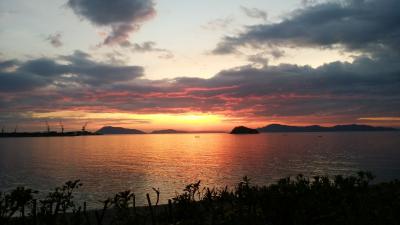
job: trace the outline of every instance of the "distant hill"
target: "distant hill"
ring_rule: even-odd
[[[106,126],[96,131],[96,133],[103,134],[144,134],[146,133],[140,130],[135,129],[131,129],[119,127]]]
[[[153,134],[178,134],[183,133],[187,133],[189,132],[176,130],[171,129],[167,129],[165,130],[157,130],[150,133]]]
[[[355,124],[347,125],[338,125],[331,127],[323,127],[318,125],[306,126],[292,126],[277,124],[270,124],[270,125],[260,128],[257,129],[258,131],[263,132],[332,132],[355,131],[395,131],[398,129],[387,127],[377,127],[366,125],[359,125]]]
[[[258,134],[259,132],[258,130],[242,126],[238,126],[240,127],[235,127],[231,132],[231,134]]]

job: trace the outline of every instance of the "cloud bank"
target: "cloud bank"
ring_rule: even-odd
[[[22,109],[29,111],[73,110],[77,109],[130,112],[135,113],[174,113],[197,112],[221,114],[232,117],[238,116],[250,118],[321,117],[341,118],[352,122],[358,118],[379,116],[396,117],[400,109],[400,66],[398,61],[388,58],[372,58],[364,56],[357,58],[353,63],[333,62],[316,68],[286,64],[256,68],[249,65],[222,71],[210,79],[180,77],[175,79],[149,80],[142,78],[143,68],[135,66],[113,66],[92,61],[85,53],[77,52],[73,55],[60,57],[69,64],[62,64],[50,59],[38,59],[18,63],[15,72],[0,72],[0,95],[4,95],[2,111],[17,112]]]
[[[109,85],[118,82],[123,82],[129,80],[134,79],[143,75],[143,68],[138,66],[117,66],[105,63],[97,62],[91,59],[89,55],[80,51],[75,51],[72,55],[62,56],[56,59],[46,58],[39,58],[21,62],[14,60],[0,62],[0,93],[5,92],[25,92],[47,87],[63,89],[69,87],[79,86],[96,87]],[[15,68],[11,70],[8,68]]]
[[[306,7],[293,12],[282,21],[278,23],[256,25],[247,27],[245,32],[241,33],[236,36],[225,37],[218,45],[213,53],[222,54],[233,53],[237,47],[245,46],[252,47],[257,47],[269,44],[285,46],[295,46],[318,47],[331,48],[340,47],[350,51],[374,52],[382,49],[400,52],[400,14],[397,12],[400,7],[400,2],[396,0],[348,0],[346,1],[331,1]]]

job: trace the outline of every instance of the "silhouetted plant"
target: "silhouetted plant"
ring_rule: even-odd
[[[38,220],[34,220],[32,215],[28,215],[24,221],[25,211],[33,206],[35,192],[30,189],[18,188],[8,193],[0,193],[0,224],[17,224],[88,225],[93,217],[97,225],[140,224],[144,225],[149,224],[165,225],[169,224],[192,225],[197,224],[201,225],[246,224],[259,225],[263,224],[280,225],[289,225],[316,224],[321,225],[352,224],[374,225],[378,224],[393,225],[400,225],[400,182],[396,180],[387,183],[371,184],[374,177],[369,172],[361,172],[354,176],[336,176],[331,179],[326,176],[318,176],[309,178],[299,175],[293,178],[289,177],[281,179],[275,183],[267,186],[252,185],[247,176],[233,188],[200,188],[200,181],[187,185],[181,194],[169,201],[167,206],[159,205],[156,211],[152,206],[150,196],[147,194],[149,208],[132,210],[135,205],[135,195],[130,191],[119,192],[112,198],[106,199],[101,210],[91,212],[86,210],[86,203],[83,210],[74,203],[73,194],[75,189],[81,185],[80,181],[68,182],[63,186],[48,194],[45,199],[40,200],[40,211]],[[160,190],[153,188],[157,196],[156,207],[159,201]]]
[[[129,190],[125,190],[127,191],[120,192],[115,195],[111,202],[111,203],[115,210],[115,217],[113,221],[116,224],[124,224],[132,222],[134,219],[130,211],[130,207],[129,206],[130,202],[132,202],[134,197],[134,193]]]
[[[0,192],[0,224],[6,223],[13,217],[14,217],[17,212],[20,212],[20,217],[23,221],[26,214],[26,209],[32,207],[33,195],[38,192],[24,187],[18,187],[13,190],[8,194]]]
[[[55,224],[57,221],[58,215],[61,211],[64,215],[69,210],[75,212],[79,211],[76,205],[73,200],[74,196],[73,195],[74,191],[82,185],[79,179],[74,181],[70,181],[66,182],[63,186],[55,188],[55,190],[49,193],[44,200],[40,200],[40,210],[39,217],[47,224]],[[66,218],[64,216],[63,221],[65,222]]]
[[[113,202],[114,201],[110,198],[109,198],[105,200],[100,202],[103,204],[103,207],[101,211],[95,211],[95,214],[97,225],[102,225],[105,217],[105,215],[108,209],[112,206]]]
[[[152,188],[155,193],[156,193],[156,198],[157,196],[155,206],[158,206],[159,202],[160,195],[160,191],[158,187],[157,189],[153,187],[154,188]]]

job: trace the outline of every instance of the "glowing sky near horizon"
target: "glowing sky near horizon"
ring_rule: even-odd
[[[285,123],[301,125],[313,124],[364,123],[375,125],[400,126],[400,37],[400,17],[395,9],[400,3],[395,0],[329,0],[323,1],[287,0],[206,0],[202,1],[160,0],[116,0],[111,3],[105,0],[2,0],[0,4],[0,126],[10,129],[17,124],[25,130],[41,130],[46,120],[56,125],[61,119],[70,125],[70,129],[77,129],[86,121],[91,121],[93,130],[106,124],[149,130],[172,128],[190,130],[226,130],[240,124],[256,127],[272,123]]]

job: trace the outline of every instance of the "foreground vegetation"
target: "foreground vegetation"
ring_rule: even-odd
[[[42,199],[36,199],[37,192],[23,187],[19,187],[8,193],[0,193],[0,224],[68,225],[149,224],[208,224],[212,225],[227,224],[269,224],[274,225],[329,224],[366,224],[381,225],[400,224],[400,182],[396,180],[388,183],[371,184],[373,177],[370,173],[360,172],[355,176],[346,177],[338,176],[333,178],[321,177],[307,178],[301,175],[294,178],[285,178],[270,186],[252,186],[247,176],[233,189],[202,188],[199,182],[187,185],[181,194],[170,200],[164,205],[158,205],[159,189],[153,189],[158,201],[152,203],[147,193],[148,207],[135,207],[135,194],[130,191],[119,192],[113,197],[102,201],[103,208],[96,211],[86,211],[86,204],[78,205],[74,200],[74,192],[82,185],[79,180],[65,183],[62,187],[57,188]]]

